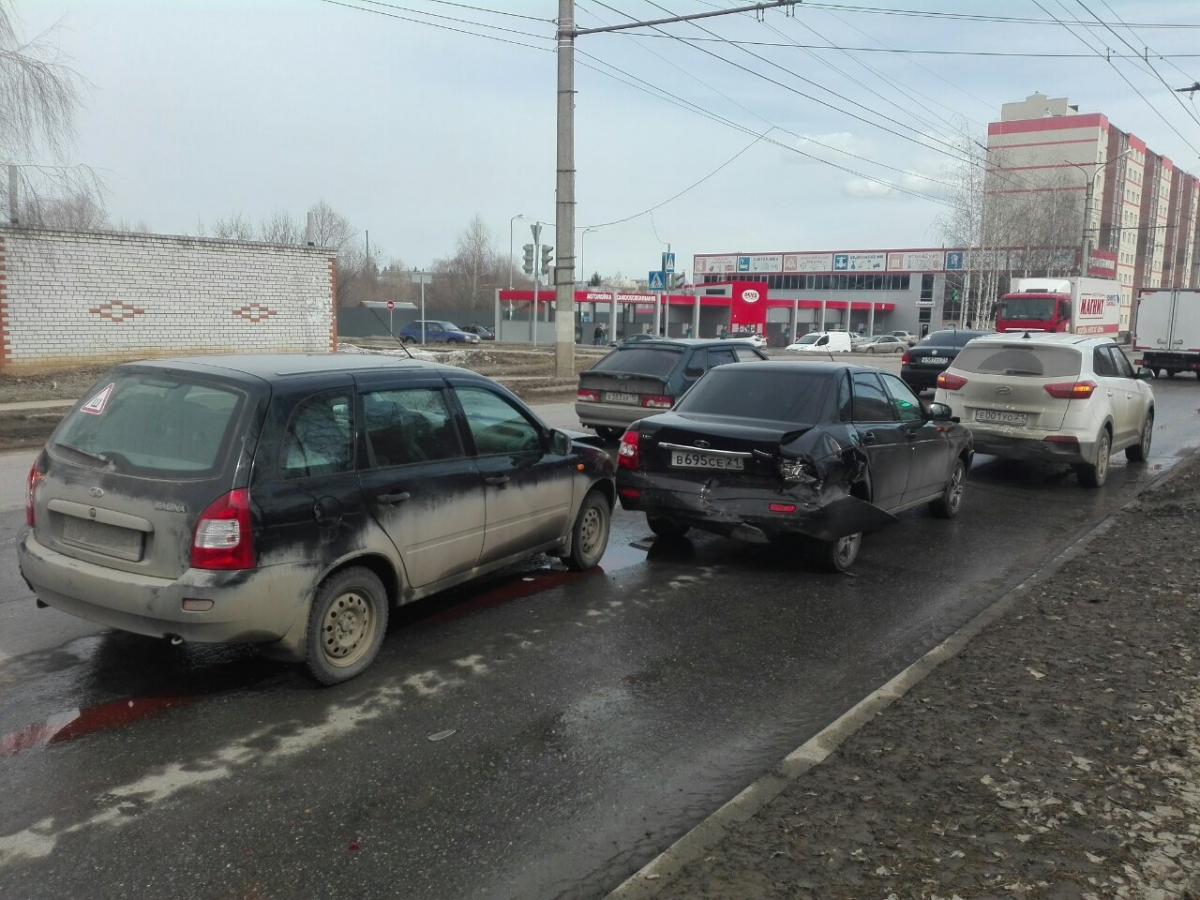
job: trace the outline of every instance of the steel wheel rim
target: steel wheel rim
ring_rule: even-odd
[[[596,552],[598,546],[603,536],[604,528],[603,518],[597,506],[591,506],[585,512],[580,524],[579,535],[580,547],[584,555],[589,557]]]
[[[1097,479],[1103,481],[1106,477],[1107,471],[1109,464],[1109,455],[1110,442],[1106,432],[1101,439],[1098,451],[1098,456],[1096,465]]]
[[[1153,415],[1147,416],[1144,426],[1141,445],[1142,454],[1144,458],[1148,458],[1152,440]]]
[[[951,482],[947,499],[948,505],[951,511],[957,511],[960,504],[964,492],[965,472],[961,462],[956,465],[951,477]]]
[[[360,592],[347,592],[337,597],[326,612],[322,630],[322,649],[325,657],[332,666],[345,667],[355,664],[368,650],[375,625],[370,603]]]

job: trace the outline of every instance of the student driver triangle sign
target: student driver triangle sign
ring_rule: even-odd
[[[81,412],[97,415],[102,414],[115,387],[115,383],[110,383],[81,407]]]

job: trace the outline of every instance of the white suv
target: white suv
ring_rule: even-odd
[[[1113,339],[1063,334],[1009,333],[976,338],[966,345],[948,369],[938,376],[935,400],[950,405],[954,413],[973,433],[976,452],[1023,460],[1064,462],[1076,467],[1081,484],[1097,488],[1106,481],[1110,454],[1123,448],[1129,461],[1144,462],[1149,454],[1154,420],[1154,399],[1147,372],[1136,372]]]

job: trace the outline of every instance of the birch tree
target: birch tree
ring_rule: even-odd
[[[0,200],[6,213],[15,213],[18,221],[51,198],[86,196],[96,208],[103,210],[100,181],[89,167],[69,162],[75,139],[74,119],[81,106],[85,82],[64,62],[53,40],[53,29],[25,41],[18,33],[11,0],[0,0],[0,164],[9,169],[0,180]],[[9,193],[14,188],[17,193],[16,203]]]

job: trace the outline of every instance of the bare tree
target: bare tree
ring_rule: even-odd
[[[262,222],[259,227],[259,240],[270,243],[298,245],[304,243],[305,235],[305,225],[296,220],[285,210],[277,209],[270,217]]]
[[[239,211],[223,219],[216,220],[211,227],[212,236],[221,239],[252,241],[256,239],[259,229]]]
[[[101,230],[111,226],[106,212],[91,195],[84,193],[71,193],[64,197],[34,198],[25,204],[25,222],[42,227],[84,231],[91,230]]]
[[[344,248],[356,238],[355,229],[345,217],[338,213],[324,200],[320,200],[308,210],[313,218],[313,239],[316,246],[335,250],[340,255]]]
[[[53,196],[87,195],[102,210],[100,183],[90,168],[66,163],[74,142],[74,118],[81,104],[82,80],[62,59],[58,49],[51,40],[53,29],[26,41],[17,34],[9,0],[0,0],[0,162],[9,166],[16,177],[11,185],[25,202],[11,203],[9,178],[0,178],[0,198],[6,206],[23,206],[17,212],[18,220],[24,215],[26,206],[34,207]]]
[[[454,256],[435,261],[432,269],[439,276],[434,282],[434,291],[439,303],[460,308],[486,308],[492,304],[491,290],[507,280],[508,260],[495,250],[491,233],[480,215],[476,214],[459,235]]]

